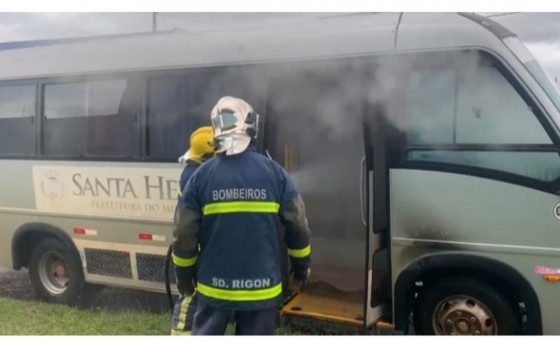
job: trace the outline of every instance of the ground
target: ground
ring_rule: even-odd
[[[105,287],[89,302],[82,302],[80,308],[87,308],[114,311],[147,311],[157,313],[168,312],[170,308],[166,295],[141,291],[111,287]],[[32,301],[37,299],[32,288],[27,270],[14,271],[4,268],[0,268],[0,297],[14,298],[20,300]]]
[[[129,313],[140,312],[151,312],[156,314],[167,313],[171,314],[168,300],[166,295],[162,293],[153,293],[136,290],[112,287],[104,287],[91,299],[85,300],[78,302],[78,308],[82,309]],[[38,299],[33,291],[27,270],[23,270],[15,271],[0,267],[0,298],[10,298],[22,301],[38,301]],[[315,321],[309,322],[286,323],[285,326],[278,329],[278,334],[330,335],[335,334],[362,334],[359,331],[351,329],[329,325],[324,325]],[[372,331],[371,334],[393,334],[389,331]]]

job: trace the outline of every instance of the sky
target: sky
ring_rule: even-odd
[[[124,13],[86,13],[55,13],[33,12],[16,13],[2,12],[0,16],[0,42],[97,35],[121,33],[148,32],[152,30],[152,13],[148,12]],[[547,72],[553,79],[557,76],[560,80],[560,12],[525,12],[493,13],[480,13],[489,16],[516,33],[533,53]],[[261,25],[282,21],[287,23],[295,21],[307,20],[330,14],[312,13],[229,13],[163,12],[156,15],[157,30],[164,30],[178,29],[188,31],[197,31],[229,28],[238,26]]]

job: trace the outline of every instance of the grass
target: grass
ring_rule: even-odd
[[[85,310],[59,305],[37,302],[23,301],[0,297],[0,335],[170,335],[171,314],[167,313],[158,314],[145,312],[111,312],[95,310]],[[292,333],[287,329],[281,328],[277,330],[277,335],[288,335]],[[226,334],[233,334],[234,330],[233,326],[229,326]]]
[[[135,312],[124,312],[118,313],[90,310],[82,310],[62,305],[58,305],[39,302],[30,302],[4,298],[0,298],[0,335],[168,335],[170,326],[170,315]]]

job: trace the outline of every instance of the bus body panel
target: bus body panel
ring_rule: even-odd
[[[461,174],[407,169],[392,169],[391,174],[391,212],[393,285],[403,269],[422,256],[443,251],[459,251],[492,258],[507,264],[521,273],[531,284],[538,296],[542,315],[544,334],[559,334],[560,330],[553,320],[560,306],[556,298],[559,284],[543,280],[542,268],[555,268],[560,272],[560,223],[554,213],[555,206],[560,202],[560,198],[556,195],[505,182]]]
[[[64,232],[72,239],[81,256],[86,281],[94,283],[117,284],[121,286],[141,288],[163,292],[163,274],[153,274],[154,267],[162,263],[168,247],[172,240],[172,222],[177,196],[177,186],[181,168],[178,164],[85,162],[69,161],[31,161],[1,160],[0,165],[3,172],[10,172],[11,179],[0,182],[0,190],[8,192],[2,194],[0,208],[3,229],[0,256],[0,267],[13,267],[12,249],[14,232],[26,224],[35,223],[51,226]],[[145,277],[158,280],[141,280],[143,270]],[[120,264],[109,263],[119,260]],[[15,192],[20,188],[24,193]],[[149,258],[154,254],[158,258]]]

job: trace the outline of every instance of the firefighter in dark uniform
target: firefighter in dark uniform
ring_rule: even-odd
[[[271,335],[275,332],[277,311],[282,301],[282,284],[281,257],[279,240],[280,224],[285,227],[285,239],[291,262],[291,271],[295,285],[301,288],[307,283],[310,273],[310,234],[303,201],[289,175],[279,164],[255,151],[254,142],[258,132],[258,115],[246,101],[232,97],[221,98],[211,112],[211,117],[217,149],[217,156],[206,162],[192,175],[181,197],[173,247],[174,257],[191,266],[181,268],[176,272],[179,290],[188,296],[197,290],[198,304],[193,327],[193,335],[224,335],[231,312],[235,315],[236,335]],[[193,278],[196,270],[196,284]]]
[[[205,126],[198,129],[191,134],[189,141],[189,149],[185,154],[179,158],[179,162],[185,165],[180,177],[178,197],[179,202],[184,188],[192,175],[202,163],[213,157],[215,153],[215,149],[213,137],[213,128],[209,126]],[[173,311],[171,335],[191,335],[193,321],[197,303],[197,298],[196,294],[189,296],[181,294],[176,303]],[[179,258],[174,257],[173,261],[176,268],[186,264]],[[175,224],[177,221],[177,210],[175,216]]]

